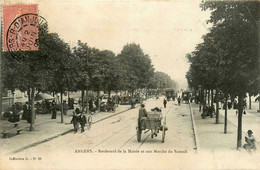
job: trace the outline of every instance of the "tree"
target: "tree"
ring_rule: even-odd
[[[63,117],[63,96],[64,92],[70,90],[68,89],[73,89],[75,90],[77,75],[77,67],[79,63],[79,61],[77,57],[71,54],[69,45],[59,38],[59,35],[55,33],[50,33],[52,34],[45,35],[45,38],[48,39],[48,42],[50,46],[52,43],[52,49],[49,49],[49,57],[52,57],[51,58],[48,62],[50,68],[52,68],[51,75],[51,82],[47,87],[46,91],[49,91],[62,94],[61,95],[61,123],[63,123],[64,122]],[[47,46],[47,43],[43,44]]]
[[[69,46],[65,43],[59,37],[57,33],[48,33],[48,27],[46,24],[39,27],[38,35],[39,39],[39,47],[38,51],[22,51],[24,57],[23,60],[19,61],[14,60],[10,57],[9,53],[5,53],[4,62],[4,77],[3,81],[4,83],[4,87],[11,90],[18,89],[22,91],[27,91],[29,95],[29,100],[31,108],[31,121],[30,130],[33,131],[35,123],[34,98],[36,92],[60,92],[61,94],[68,89],[71,80],[73,80],[73,74],[69,74],[69,71],[72,67],[75,68],[76,64],[72,64],[75,60],[71,54]],[[61,122],[63,122],[63,116],[61,113]]]
[[[122,51],[121,52],[117,57],[120,63],[120,70],[122,71],[123,87],[124,89],[132,91],[131,92],[133,96],[134,89],[135,90],[141,88],[147,88],[151,77],[154,71],[154,69],[151,63],[150,57],[146,54],[144,54],[144,53],[140,46],[134,43],[130,44],[128,44],[124,46]]]
[[[87,45],[87,43],[84,43],[79,40],[77,45],[78,46],[73,48],[73,55],[77,57],[79,59],[80,63],[78,63],[77,76],[78,77],[77,82],[77,89],[80,89],[82,92],[81,99],[82,107],[82,111],[84,111],[85,106],[84,93],[85,89],[88,93],[88,88],[90,85],[90,75],[89,75],[91,70],[90,68],[90,64],[89,60],[92,55],[93,55],[94,51],[94,50]],[[88,100],[88,95],[87,98]],[[88,103],[87,101],[86,103]]]
[[[237,144],[237,148],[241,147],[242,143],[242,121],[243,101],[246,94],[249,90],[250,84],[257,81],[257,77],[254,76],[257,71],[259,76],[259,63],[258,59],[259,55],[259,43],[258,39],[259,27],[259,2],[255,1],[247,1],[241,2],[237,1],[227,2],[208,1],[201,4],[202,9],[205,10],[209,9],[212,10],[211,17],[208,22],[212,23],[213,27],[216,31],[218,36],[216,36],[218,40],[217,42],[218,48],[222,50],[224,54],[221,58],[221,63],[227,68],[226,73],[230,83],[230,87],[228,91],[232,94],[237,95],[239,100],[238,105],[239,105],[238,124]]]

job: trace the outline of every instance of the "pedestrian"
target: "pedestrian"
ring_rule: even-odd
[[[164,98],[163,105],[164,103],[164,108],[166,108],[167,102],[166,98],[165,100]]]
[[[89,105],[89,112],[91,113],[93,109],[93,103],[92,98],[91,98],[88,103]]]
[[[56,119],[57,112],[56,108],[57,109],[56,103],[53,99],[53,102],[51,104],[51,109],[52,115],[51,119]]]
[[[86,122],[86,116],[85,115],[81,113],[79,118],[79,122],[81,126],[81,133],[85,132],[84,131],[84,129]]]
[[[248,136],[245,137],[246,144],[243,145],[243,148],[247,150],[249,152],[251,152],[251,148],[252,149],[256,150],[256,148],[255,144],[256,140],[254,136],[253,135],[253,131],[252,130],[248,130]]]
[[[97,98],[94,103],[95,103],[95,107],[98,108],[99,101],[98,98]]]
[[[64,99],[63,104],[63,112],[64,110],[63,114],[66,115],[67,115],[68,105]]]
[[[182,104],[181,103],[181,99],[179,95],[178,100],[178,105]]]
[[[234,102],[233,109],[238,109],[238,104],[237,99],[234,99]]]
[[[24,120],[26,120],[28,115],[28,105],[27,107],[28,103],[29,102],[26,102],[23,107],[23,111],[22,118]]]
[[[135,107],[135,99],[133,98],[132,97],[130,103],[131,101],[131,109],[134,109]]]
[[[228,104],[228,109],[231,109],[232,107],[232,103],[230,99],[229,98],[227,102]]]
[[[69,106],[69,109],[72,109],[73,111],[74,107],[74,99],[73,98],[69,98],[69,104],[68,102]]]
[[[71,122],[72,124],[73,122],[74,132],[75,133],[76,133],[78,129],[79,123],[80,112],[79,108],[76,108],[74,112],[73,110],[73,116]]]
[[[45,104],[46,108],[46,112],[47,114],[51,113],[51,106],[48,100],[47,99]]]
[[[28,123],[31,123],[32,116],[32,112],[30,108],[27,113],[27,119],[26,119]],[[36,115],[35,118],[36,120]]]

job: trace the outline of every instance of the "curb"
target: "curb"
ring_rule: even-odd
[[[20,152],[31,147],[33,147],[43,143],[47,142],[56,138],[67,134],[75,130],[71,129],[66,131],[62,133],[60,133],[58,134],[53,136],[46,139],[41,140],[37,142],[35,142],[31,144],[29,144],[23,147],[7,153],[5,154],[12,154]],[[112,117],[123,113],[129,110],[131,110],[131,108],[128,109],[124,110],[123,110],[119,112],[114,114],[100,119],[92,123],[93,124],[97,123]],[[137,105],[136,108],[140,106],[141,105]]]
[[[196,127],[194,119],[193,113],[190,102],[189,104],[190,112],[192,123],[193,135],[195,147],[194,149],[195,149],[197,153],[199,146],[199,145],[198,141],[196,137]]]

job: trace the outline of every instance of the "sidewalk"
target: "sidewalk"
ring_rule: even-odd
[[[244,140],[244,135],[247,135],[247,132],[249,129],[253,131],[253,135],[254,135],[257,141],[257,148],[260,148],[260,140],[259,142],[260,136],[260,117],[259,119],[260,113],[255,110],[246,110],[246,115],[243,114],[242,117],[242,130],[243,134],[242,140]],[[236,111],[235,109],[232,109],[228,110],[228,115],[227,115],[229,122],[236,126],[237,128],[238,124],[238,116],[236,115]],[[220,111],[220,116],[221,114],[224,118],[225,112],[222,108]]]
[[[195,131],[197,143],[198,150],[217,151],[227,151],[236,150],[237,140],[237,129],[238,119],[236,115],[236,110],[228,110],[228,111],[227,134],[224,134],[224,117],[225,111],[222,109],[220,109],[219,124],[215,124],[216,118],[211,118],[208,116],[204,119],[201,118],[201,112],[199,112],[199,105],[192,103],[191,108],[194,118],[195,127],[196,131]],[[242,122],[242,146],[245,142],[244,139],[248,130],[251,129],[254,133],[256,140],[260,138],[260,121],[259,117],[255,115],[257,113],[251,114],[255,111],[249,110],[246,115],[243,115]],[[258,140],[257,142],[257,148],[260,148]]]
[[[52,139],[70,132],[73,131],[73,125],[69,123],[71,122],[73,110],[68,110],[67,115],[63,115],[64,123],[60,123],[61,121],[61,112],[57,112],[57,119],[51,119],[51,114],[40,114],[36,115],[35,126],[35,131],[29,131],[30,125],[26,120],[20,120],[19,127],[23,128],[19,135],[16,135],[9,138],[3,138],[1,133],[0,142],[0,149],[1,153],[14,153],[24,149]],[[116,108],[116,112],[104,112],[94,113],[92,116],[92,123],[98,122],[104,119],[119,113],[129,110],[131,106],[129,105],[120,105]],[[0,120],[0,132],[2,133],[4,124],[5,125],[8,120]]]

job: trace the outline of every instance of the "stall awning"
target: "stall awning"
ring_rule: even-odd
[[[44,100],[53,100],[54,98],[54,97],[48,94],[42,93],[38,93],[35,97],[35,101]]]

